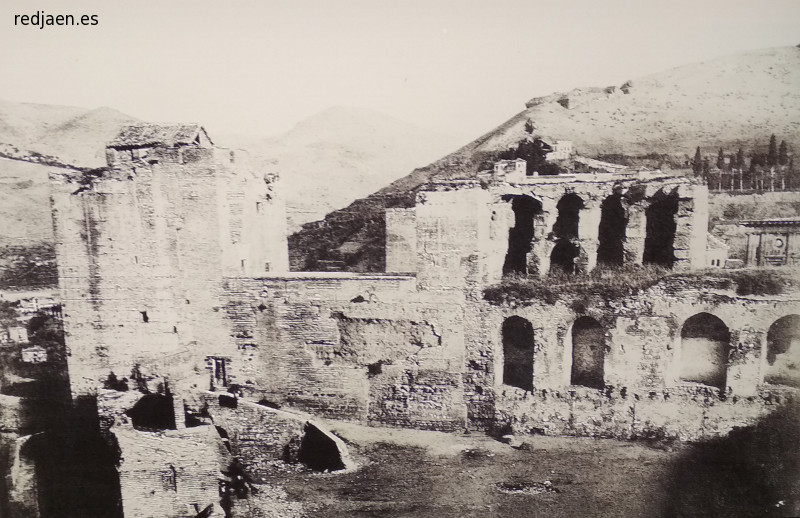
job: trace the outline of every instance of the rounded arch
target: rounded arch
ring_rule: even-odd
[[[504,360],[503,365],[503,384],[512,386],[531,391],[533,390],[534,342],[533,326],[527,319],[517,316],[510,316],[502,324],[502,339]]]
[[[605,331],[598,321],[586,315],[575,320],[572,326],[571,334],[572,348],[572,356],[570,382],[573,385],[580,385],[593,388],[602,389],[605,385],[604,374],[605,344]]]
[[[769,328],[767,333],[766,366],[764,381],[771,384],[779,384],[800,387],[800,315],[792,314],[776,320]]]
[[[556,242],[550,257],[550,272],[556,272],[577,273],[579,260],[581,253],[579,237],[579,213],[584,207],[584,200],[575,193],[566,193],[557,204],[558,216],[553,226],[552,236]]]
[[[679,376],[682,381],[694,382],[724,389],[726,385],[727,368],[730,339],[730,332],[726,324],[717,316],[703,312],[689,317],[683,324],[681,331],[681,339]]]
[[[509,229],[508,248],[503,267],[503,275],[515,273],[526,275],[530,273],[539,273],[532,270],[528,255],[532,249],[532,245],[534,238],[534,218],[542,212],[542,203],[531,196],[525,195],[510,195],[502,197],[506,201],[511,201],[515,219],[514,227]]]
[[[628,222],[628,215],[623,202],[624,196],[620,193],[614,193],[606,198],[601,205],[601,215],[598,232],[597,264],[608,266],[617,266],[624,264],[624,245],[626,238],[626,229]]]
[[[674,242],[677,230],[676,216],[678,209],[678,194],[674,191],[668,194],[660,190],[652,197],[650,204],[646,210],[646,229],[643,260],[644,264],[654,264],[668,268],[672,268],[676,259],[674,251]]]
[[[173,399],[169,396],[160,394],[146,394],[135,403],[133,407],[126,411],[125,414],[130,417],[134,428],[142,430],[163,430],[176,428],[176,422]]]

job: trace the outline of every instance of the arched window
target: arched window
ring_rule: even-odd
[[[622,265],[624,261],[624,244],[626,237],[626,228],[628,221],[626,210],[622,203],[623,197],[620,193],[615,193],[605,199],[601,205],[601,216],[598,233],[599,240],[597,254],[597,264],[602,265]]]
[[[770,327],[767,334],[767,366],[764,378],[765,383],[778,384],[800,387],[800,315],[788,315],[774,322]]]
[[[730,338],[730,333],[725,323],[716,316],[706,313],[700,313],[691,317],[684,322],[681,332],[681,350],[680,379],[684,381],[695,382],[724,389],[726,385],[727,362]]]
[[[562,196],[557,205],[558,215],[553,227],[552,233],[556,243],[550,257],[551,271],[561,271],[569,273],[576,273],[579,269],[577,263],[580,254],[579,231],[579,211],[584,208],[584,202],[579,196],[573,193]]]
[[[534,338],[532,324],[524,318],[516,316],[511,316],[504,321],[502,328],[502,337],[504,358],[503,373],[503,383],[512,386],[531,391],[533,390],[533,358]]]
[[[646,233],[643,260],[644,264],[653,264],[671,268],[675,262],[674,243],[677,227],[675,216],[678,210],[678,197],[676,192],[667,195],[662,191],[658,191],[653,197],[649,206],[646,211]]]
[[[525,275],[538,273],[531,270],[529,266],[528,255],[531,250],[534,237],[534,220],[535,216],[542,213],[542,206],[540,202],[528,196],[520,195],[511,197],[512,207],[515,217],[515,225],[509,230],[508,249],[503,268],[503,274],[517,273]]]
[[[590,317],[580,317],[573,323],[571,336],[572,340],[572,355],[571,384],[601,389],[604,387],[605,334],[601,325],[594,319]]]

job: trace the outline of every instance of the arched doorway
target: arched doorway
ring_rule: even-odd
[[[572,343],[572,353],[571,384],[600,389],[604,387],[605,334],[601,325],[594,319],[590,317],[580,317],[573,323],[571,335]]]
[[[671,268],[675,262],[674,243],[677,227],[675,216],[678,210],[678,196],[676,192],[666,194],[662,191],[658,191],[652,198],[649,206],[646,211],[646,233],[643,258],[643,263],[650,264]]]
[[[622,202],[623,198],[622,194],[615,193],[605,199],[601,205],[601,216],[598,233],[599,240],[597,254],[597,264],[607,266],[616,266],[624,264],[624,245],[628,220],[627,214]]]
[[[730,332],[724,322],[717,317],[708,313],[700,313],[691,317],[684,322],[681,332],[681,356],[679,377],[683,381],[695,382],[724,389],[726,385],[727,364],[730,338]]]
[[[534,337],[532,324],[528,320],[517,316],[511,316],[505,320],[502,326],[502,338],[504,359],[503,366],[503,384],[512,386],[531,391],[533,391]]]
[[[786,385],[800,387],[800,315],[793,314],[780,318],[771,325],[767,334],[767,353],[766,357],[767,363],[764,379],[765,383]]]
[[[577,273],[579,271],[578,262],[580,254],[579,229],[579,211],[584,208],[584,202],[577,194],[569,193],[561,198],[557,204],[558,214],[552,230],[552,234],[555,240],[555,245],[550,258],[551,272]]]
[[[524,275],[538,273],[530,266],[528,255],[531,250],[534,237],[534,218],[542,212],[542,204],[530,196],[522,195],[510,197],[515,218],[515,226],[509,229],[508,248],[503,268],[503,274],[506,275],[515,273]]]

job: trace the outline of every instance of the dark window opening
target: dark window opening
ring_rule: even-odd
[[[594,319],[590,317],[580,317],[574,323],[572,329],[572,357],[571,384],[600,389],[604,388],[605,333],[601,325]]]
[[[532,324],[524,318],[516,316],[512,316],[505,320],[502,326],[502,337],[504,358],[503,373],[503,383],[529,391],[533,391],[534,337]]]
[[[227,368],[227,361],[223,358],[212,358],[212,388],[216,386],[221,387],[228,387]]]
[[[597,263],[601,265],[622,265],[624,261],[624,244],[626,237],[626,228],[628,221],[627,214],[622,202],[623,198],[622,194],[613,194],[604,200],[601,206],[601,217],[599,225],[599,241],[597,255]]]
[[[643,260],[643,264],[653,264],[663,266],[667,268],[672,268],[675,262],[674,243],[677,227],[675,216],[678,210],[678,198],[677,193],[665,194],[661,190],[652,197],[650,206],[646,209],[646,233]]]
[[[534,237],[534,217],[542,213],[542,206],[540,202],[528,196],[522,196],[512,197],[512,207],[515,217],[515,225],[509,230],[508,249],[503,268],[503,274],[517,273],[525,275],[537,273],[530,270],[528,256],[531,250]]]
[[[767,334],[767,366],[764,381],[771,384],[777,384],[800,387],[800,315],[788,315],[774,322],[770,327]]]
[[[572,274],[579,272],[578,261],[580,254],[579,229],[579,211],[584,208],[584,202],[579,196],[573,193],[568,193],[557,203],[558,215],[552,230],[552,235],[555,240],[555,246],[551,254],[550,261],[551,265],[550,272],[556,272],[560,271]]]
[[[129,410],[125,414],[131,418],[134,429],[149,431],[172,429],[176,429],[174,411],[172,397],[159,394],[149,394],[144,396]]]
[[[724,322],[716,316],[706,313],[701,313],[688,318],[683,325],[681,332],[681,353],[680,380],[699,383],[724,389],[726,384],[727,365],[730,337],[730,332]]]

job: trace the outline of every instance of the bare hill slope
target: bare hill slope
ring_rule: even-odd
[[[689,159],[698,145],[711,151],[723,147],[731,151],[740,145],[750,150],[755,144],[767,143],[772,133],[796,147],[800,139],[800,47],[783,47],[748,52],[706,62],[683,66],[609,87],[583,88],[532,99],[526,103],[526,109],[491,131],[426,167],[417,169],[370,196],[356,201],[347,208],[330,214],[323,225],[311,225],[289,238],[293,269],[315,269],[321,260],[339,260],[345,262],[348,269],[359,271],[381,270],[383,266],[383,209],[388,206],[403,206],[412,203],[415,189],[435,177],[470,177],[475,175],[483,161],[496,159],[499,153],[526,137],[525,124],[529,120],[534,124],[536,134],[550,140],[572,140],[578,152],[585,156],[620,156],[667,155],[677,162]]]

